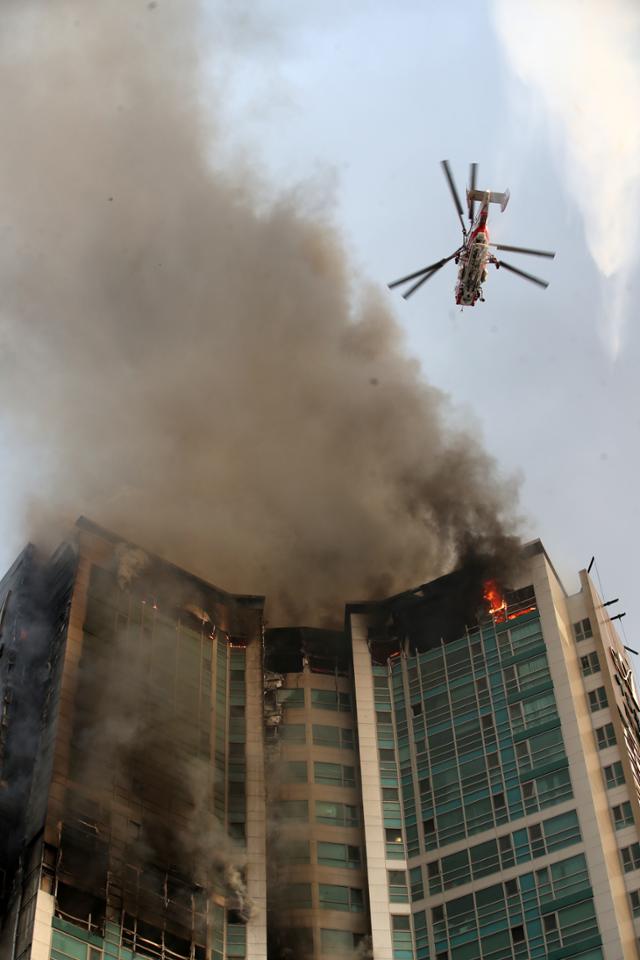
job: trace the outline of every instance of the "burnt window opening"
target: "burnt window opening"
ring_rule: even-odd
[[[92,822],[85,822],[78,820],[73,824],[63,823],[61,834],[61,853],[60,862],[61,872],[67,877],[82,878],[83,884],[103,890],[105,885],[108,865],[108,846],[99,836],[97,825]]]
[[[106,906],[105,900],[75,888],[62,882],[58,882],[55,893],[55,912],[57,916],[78,924],[91,931],[102,931],[104,927]]]
[[[179,937],[165,930],[164,933],[164,944],[165,949],[169,950],[173,953],[187,960],[191,957],[191,942],[185,938]]]
[[[227,924],[234,925],[245,925],[248,921],[247,916],[240,911],[236,909],[227,909]]]
[[[230,822],[228,828],[229,834],[232,838],[237,840],[244,841],[246,837],[245,826],[245,822]]]
[[[295,627],[291,628],[275,628],[267,630],[265,634],[265,666],[267,670],[284,675],[291,673],[302,673],[306,666],[310,672],[318,674],[348,676],[350,672],[351,658],[350,648],[343,632],[318,628]]]
[[[158,947],[161,947],[163,943],[163,933],[162,929],[145,921],[138,919],[136,923],[136,940],[138,944],[141,941],[146,942]]]

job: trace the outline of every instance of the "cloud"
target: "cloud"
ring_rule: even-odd
[[[567,187],[581,212],[588,248],[606,283],[604,290],[608,303],[607,340],[614,356],[620,347],[625,313],[624,294],[630,269],[637,256],[640,173],[640,60],[637,49],[640,38],[640,6],[629,0],[493,0],[495,25],[513,70],[543,106],[549,121],[551,134],[559,150]]]

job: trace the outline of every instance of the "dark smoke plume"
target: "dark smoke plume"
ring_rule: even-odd
[[[267,593],[272,618],[320,621],[339,614],[343,600],[393,592],[448,570],[469,546],[489,555],[506,542],[515,498],[473,436],[452,428],[447,398],[422,380],[416,363],[404,354],[398,329],[378,292],[353,283],[339,236],[289,197],[270,205],[245,170],[218,172],[210,160],[224,136],[215,126],[215,93],[200,83],[201,29],[198,6],[190,0],[107,0],[4,0],[0,33],[0,104],[4,135],[0,155],[0,397],[6,462],[12,465],[15,495],[5,514],[21,521],[19,535],[55,539],[80,512],[230,590]],[[236,36],[243,18],[227,31],[219,14],[220,37]],[[215,15],[210,56],[217,57]]]

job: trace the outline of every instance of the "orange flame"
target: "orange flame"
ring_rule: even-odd
[[[512,620],[534,611],[538,608],[534,605],[531,605],[524,608],[508,614],[507,619]]]
[[[483,595],[485,600],[488,605],[490,615],[494,617],[497,621],[504,621],[506,617],[506,612],[507,606],[504,598],[499,589],[496,580],[489,580],[485,582]]]
[[[498,586],[497,581],[493,580],[489,580],[484,583],[484,588],[483,597],[489,609],[489,614],[493,617],[495,621],[501,623],[507,620],[513,620],[518,618],[537,609],[535,602],[521,608],[516,607],[509,612],[505,598]]]

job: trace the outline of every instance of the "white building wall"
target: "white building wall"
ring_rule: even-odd
[[[266,960],[267,954],[266,828],[266,796],[264,774],[263,680],[261,644],[256,640],[251,640],[246,651],[246,803],[247,891],[253,905],[253,914],[247,926],[247,957],[251,960]]]
[[[49,960],[52,941],[52,922],[54,914],[54,896],[41,889],[37,892],[33,939],[31,953],[31,960]]]
[[[373,953],[376,960],[392,960],[393,954],[389,896],[388,889],[385,835],[376,727],[373,676],[367,640],[367,625],[365,616],[351,614],[351,629],[361,772],[363,813],[367,856],[368,883],[371,919]],[[389,864],[389,869],[406,870],[406,860],[395,860]],[[393,905],[394,913],[408,912],[408,905]]]

